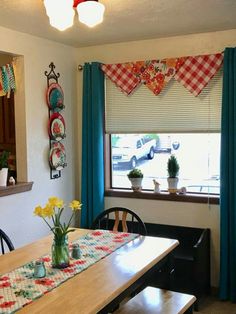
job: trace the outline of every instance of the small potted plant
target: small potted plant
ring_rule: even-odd
[[[6,151],[2,151],[1,153],[0,151],[0,186],[6,186],[7,184],[8,168],[8,161],[10,153],[11,152]]]
[[[134,192],[135,191],[140,192],[142,190],[142,186],[143,174],[141,170],[137,168],[133,168],[127,175],[131,183],[131,186]]]
[[[179,165],[177,160],[175,156],[173,155],[171,155],[168,160],[167,164],[168,178],[167,177],[168,185],[168,189],[169,193],[176,193],[177,191],[178,179],[179,169]]]

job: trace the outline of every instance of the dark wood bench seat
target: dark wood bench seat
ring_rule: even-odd
[[[115,313],[118,314],[175,314],[192,313],[193,304],[196,300],[195,296],[171,291],[152,287],[147,287],[126,303],[121,306]]]
[[[182,226],[169,225],[146,223],[146,226],[148,235],[162,237],[177,239],[180,244],[172,253],[173,261],[173,268],[171,272],[170,277],[166,276],[165,271],[161,270],[154,276],[152,277],[150,282],[147,283],[148,286],[152,286],[164,289],[169,289],[173,291],[195,295],[197,298],[197,302],[195,302],[195,310],[198,310],[198,303],[202,298],[210,293],[210,230],[207,228],[198,228]]]

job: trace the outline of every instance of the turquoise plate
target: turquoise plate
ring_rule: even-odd
[[[47,91],[46,95],[48,107],[52,110],[55,111],[59,111],[63,109],[64,107],[64,95],[63,91],[61,87],[58,83],[51,83],[48,88]]]

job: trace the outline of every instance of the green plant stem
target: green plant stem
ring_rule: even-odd
[[[55,233],[53,229],[50,225],[46,220],[44,217],[42,217],[43,219],[46,223],[50,229],[53,233],[55,236]]]
[[[72,220],[73,216],[74,218],[75,212],[73,212],[67,225],[66,229],[68,229]]]

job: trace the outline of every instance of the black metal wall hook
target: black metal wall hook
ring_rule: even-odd
[[[53,62],[52,61],[49,65],[50,70],[51,69],[49,73],[47,72],[49,71],[45,71],[44,73],[47,78],[48,82],[49,85],[49,80],[52,79],[54,79],[58,84],[58,79],[60,76],[60,74],[59,73],[55,73],[54,68],[55,70],[55,66]]]
[[[52,61],[49,65],[50,71],[45,71],[44,73],[47,78],[47,86],[48,88],[51,82],[50,81],[58,83],[58,78],[60,77],[60,73],[55,73],[55,67],[56,67]],[[61,177],[61,170],[59,170],[53,169],[51,165],[50,166],[50,179],[56,179]],[[49,137],[49,150],[50,152],[53,145],[53,139],[50,139]],[[48,112],[49,120],[51,116],[51,115],[53,112],[54,111],[49,109]],[[66,108],[65,107],[64,104],[62,109]],[[65,167],[66,166],[66,162],[63,166]]]

